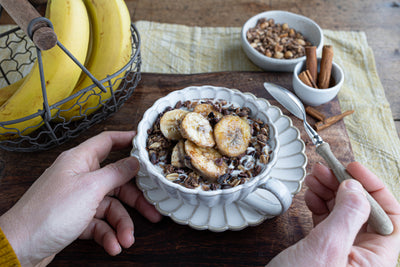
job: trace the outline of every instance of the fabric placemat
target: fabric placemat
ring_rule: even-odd
[[[344,68],[345,76],[344,84],[338,96],[342,110],[355,109],[355,114],[344,119],[353,151],[355,159],[365,165],[380,177],[400,202],[400,185],[399,181],[400,173],[399,165],[400,155],[400,141],[394,123],[391,110],[378,75],[372,50],[369,46],[364,32],[323,30],[325,39],[324,43],[334,45],[334,61]],[[225,71],[262,71],[250,61],[242,50],[240,42],[241,27],[192,27],[181,25],[151,22],[147,21],[137,21],[135,24],[139,32],[141,39],[142,72],[173,74],[189,74]]]

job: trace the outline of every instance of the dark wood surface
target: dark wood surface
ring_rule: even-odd
[[[103,249],[92,241],[77,240],[55,257],[52,266],[98,266],[151,265],[166,266],[171,265],[260,266],[266,263],[279,252],[304,237],[312,229],[312,220],[303,200],[304,188],[294,199],[291,208],[283,215],[265,222],[258,226],[246,228],[239,232],[229,231],[221,233],[194,230],[187,226],[179,225],[166,217],[158,224],[151,224],[133,209],[128,209],[135,222],[136,243],[117,257],[107,256]],[[142,20],[182,24],[192,26],[212,26],[241,27],[246,20],[253,15],[266,10],[286,10],[307,16],[317,22],[323,29],[364,31],[375,56],[377,70],[389,101],[398,132],[400,132],[400,95],[398,91],[400,67],[400,2],[379,0],[345,0],[329,1],[325,0],[291,1],[270,0],[266,1],[246,0],[233,0],[219,1],[209,0],[195,1],[173,0],[159,1],[137,0],[126,0],[133,21]],[[155,99],[165,95],[170,91],[192,85],[212,84],[251,92],[260,97],[270,98],[261,85],[264,81],[274,82],[290,88],[290,75],[282,73],[233,72],[235,73],[216,73],[197,75],[167,75],[143,74],[141,82],[132,97],[121,110],[106,121],[92,128],[77,138],[55,149],[35,154],[15,153],[0,151],[0,214],[13,205],[41,173],[48,167],[61,152],[104,130],[122,130],[135,129],[145,109],[149,107]],[[321,132],[322,137],[331,144],[334,153],[345,164],[353,160],[353,156],[344,124],[341,122]],[[307,169],[314,163],[321,160],[302,128],[299,120],[294,118],[293,122],[301,131],[303,140],[307,143],[306,153],[309,161]],[[334,115],[341,111],[336,99],[330,103],[317,108],[329,115]],[[112,154],[108,160],[110,162],[129,155],[129,149]],[[10,19],[5,15],[0,18],[0,24],[11,23]]]
[[[285,214],[266,221],[259,225],[246,228],[240,231],[228,231],[220,233],[194,230],[188,226],[175,224],[169,217],[164,217],[160,223],[152,224],[134,210],[128,207],[129,212],[134,219],[136,241],[133,247],[124,250],[121,255],[114,257],[109,256],[94,241],[77,240],[56,256],[50,266],[127,266],[138,265],[163,266],[178,265],[182,266],[195,265],[226,266],[262,266],[282,250],[304,237],[312,228],[311,214],[306,207],[303,199],[305,187],[301,192],[294,197],[293,204]],[[143,113],[157,99],[172,91],[193,85],[202,85],[206,84],[238,89],[271,100],[272,104],[279,106],[261,86],[264,81],[274,82],[290,89],[291,74],[278,73],[242,72],[224,72],[193,75],[174,75],[142,74],[142,80],[132,96],[125,104],[121,110],[105,121],[91,128],[80,136],[54,149],[38,153],[20,153],[0,151],[0,215],[10,208],[61,152],[78,144],[90,137],[105,130],[128,130],[135,129]],[[345,127],[342,121],[320,132],[321,136],[330,143],[334,153],[345,165],[354,159]],[[306,144],[306,152],[309,162],[307,171],[314,162],[323,161],[316,153],[312,144],[303,130],[301,121],[283,110],[285,114],[293,118],[293,123],[299,129]],[[339,103],[337,99],[318,108],[328,116],[340,113]],[[114,161],[129,155],[130,149],[112,153],[106,162]],[[311,125],[313,120],[309,118]]]

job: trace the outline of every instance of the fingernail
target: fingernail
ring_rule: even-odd
[[[345,182],[345,187],[350,190],[360,192],[364,194],[365,195],[364,189],[361,184],[357,181],[353,179],[349,179],[343,182]]]
[[[139,166],[138,160],[134,157],[130,157],[124,160],[124,162],[125,166],[130,170],[133,172],[136,172],[138,170]]]
[[[116,255],[120,254],[122,251],[122,247],[118,244]]]
[[[329,167],[322,162],[320,161],[319,161],[315,163],[315,166],[321,166],[319,167],[330,169]]]

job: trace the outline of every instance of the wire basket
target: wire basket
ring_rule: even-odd
[[[59,145],[72,138],[76,137],[91,126],[104,120],[114,113],[118,111],[125,102],[132,94],[141,78],[140,67],[141,67],[140,44],[140,36],[134,24],[131,24],[131,36],[132,50],[131,57],[128,63],[117,72],[108,76],[104,79],[99,81],[103,85],[106,90],[110,90],[112,96],[106,99],[102,98],[102,94],[97,92],[95,83],[61,101],[49,106],[45,97],[44,100],[44,108],[33,114],[17,120],[7,121],[0,122],[0,127],[3,131],[0,134],[0,139],[4,139],[5,135],[16,134],[16,138],[4,140],[0,140],[0,148],[8,151],[29,152],[46,150]],[[16,27],[4,33],[0,34],[0,53],[3,57],[0,61],[0,83],[2,87],[22,78],[29,72],[37,58],[38,50],[28,36],[18,27]],[[36,117],[42,117],[41,122],[42,126],[28,135],[24,134],[25,129],[21,130],[7,126],[17,123],[29,120]],[[79,105],[80,111],[73,120],[67,120],[61,116],[61,105],[73,99],[77,99],[73,107]],[[99,109],[88,116],[82,108],[87,99],[95,94],[99,101],[97,107],[90,107],[90,109]],[[40,125],[33,125],[28,128],[39,126]],[[114,88],[116,84],[119,84],[118,88]]]

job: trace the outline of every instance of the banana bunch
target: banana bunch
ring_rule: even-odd
[[[100,81],[115,73],[128,63],[132,52],[130,27],[131,23],[129,12],[124,0],[49,0],[47,5],[46,16],[52,22],[59,41],[90,71],[92,75]],[[92,80],[57,46],[42,53],[44,73],[48,102],[50,106],[74,94],[79,94],[77,97],[63,104],[61,108],[52,110],[51,114],[55,121],[67,121],[79,119],[92,113],[110,99],[112,93],[108,82],[103,84],[107,88],[107,92],[102,92],[97,86],[91,91],[79,93],[79,91],[93,84]],[[35,62],[31,72],[24,78],[10,85],[0,89],[0,122],[21,119],[33,114],[39,110],[43,109],[43,100],[38,62]],[[42,126],[44,122],[40,116],[11,125],[0,126],[0,140],[13,138],[23,135],[27,135]],[[113,88],[118,88],[123,73],[110,81]]]
[[[28,76],[26,76],[21,79],[7,86],[0,89],[0,106],[1,106],[12,96],[25,81],[27,77]]]
[[[100,81],[119,70],[129,62],[132,52],[130,28],[131,22],[129,11],[124,0],[84,0],[86,6],[88,11],[91,27],[91,48],[90,55],[85,65],[88,70]],[[99,108],[99,103],[103,104],[109,100],[111,96],[111,88],[107,88],[107,92],[102,92],[97,86],[93,92],[89,91],[79,95],[62,106],[60,114],[61,119],[74,120],[82,118],[80,115],[88,116]],[[86,74],[82,73],[81,78],[72,93],[74,94],[94,83]],[[117,89],[122,80],[121,78],[124,74],[123,73],[111,80],[112,87]],[[103,86],[108,86],[108,83],[104,83]]]
[[[88,49],[90,28],[88,15],[84,3],[80,0],[49,0],[46,12],[46,17],[50,19],[52,22],[59,41],[81,62],[85,62]],[[0,90],[2,94],[8,94],[8,96],[0,108],[0,122],[10,121],[26,117],[35,113],[39,110],[43,108],[43,100],[38,61],[36,62],[31,71],[23,80],[9,86]],[[42,52],[42,57],[44,68],[44,74],[49,105],[53,104],[69,96],[74,88],[80,76],[81,70],[57,45],[51,49]],[[6,125],[0,128],[0,140],[17,137],[21,134],[26,135],[32,132],[38,128],[43,124],[43,119],[39,116],[10,125]]]

